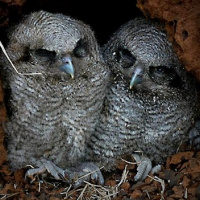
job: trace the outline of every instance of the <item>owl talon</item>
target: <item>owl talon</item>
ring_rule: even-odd
[[[37,168],[30,169],[26,172],[25,177],[30,177],[35,175],[45,173],[43,172],[47,171],[57,180],[65,180],[65,171],[62,169],[56,166],[53,162],[49,161],[46,161],[41,167]]]
[[[58,167],[52,162],[50,161],[46,161],[41,167],[37,168],[29,169],[26,173],[25,177],[32,177],[35,175],[45,173],[43,172],[47,171],[57,180],[62,180],[68,182],[66,183],[70,183],[75,186],[73,187],[78,187],[82,185],[85,182],[83,181],[88,181],[93,180],[97,183],[101,185],[105,184],[104,183],[104,179],[102,174],[100,170],[97,166],[92,163],[84,163],[78,167],[71,170],[66,169],[64,170]]]
[[[91,162],[86,162],[88,163],[82,163],[82,165],[74,169],[74,173],[70,177],[71,180],[74,179],[74,187],[78,187],[82,185],[84,182],[85,181],[89,181],[94,180],[97,184],[104,185],[104,179],[102,174],[100,170],[95,164]]]
[[[142,155],[143,156],[141,156],[137,154],[133,154],[133,156],[136,161],[138,165],[137,169],[137,173],[134,178],[135,181],[143,181],[148,175],[151,172],[152,168],[152,164],[151,160],[147,157]]]
[[[43,164],[41,167],[37,168],[33,168],[28,170],[25,175],[25,179],[27,177],[33,177],[35,175],[41,174],[45,172],[46,170],[45,166]]]

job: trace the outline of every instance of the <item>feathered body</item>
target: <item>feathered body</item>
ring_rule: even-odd
[[[112,72],[113,76],[113,80],[104,103],[104,108],[101,114],[100,120],[92,137],[90,146],[91,150],[90,154],[96,161],[99,166],[105,165],[105,169],[113,169],[116,163],[116,159],[118,159],[124,154],[131,154],[135,151],[140,151],[151,159],[155,163],[163,163],[166,157],[176,152],[181,143],[188,140],[188,132],[193,124],[198,114],[199,106],[198,93],[195,81],[186,71],[182,66],[174,53],[165,33],[157,24],[145,19],[137,18],[123,25],[119,30],[115,32],[108,42],[103,48],[104,57]]]
[[[22,74],[29,73],[43,73],[36,75],[21,75],[16,73],[5,58],[3,62],[3,75],[4,87],[9,94],[6,96],[10,112],[9,118],[5,126],[7,139],[8,159],[12,168],[17,169],[29,164],[39,167],[46,159],[51,161],[58,166],[63,168],[76,165],[83,160],[85,155],[86,141],[90,139],[90,135],[94,130],[102,105],[109,77],[109,71],[107,67],[103,62],[95,36],[90,27],[83,22],[61,14],[54,14],[42,11],[32,13],[26,17],[10,32],[8,44],[6,50],[17,70]],[[71,68],[65,68],[70,63]]]

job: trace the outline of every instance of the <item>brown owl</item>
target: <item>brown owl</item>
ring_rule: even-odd
[[[104,64],[95,35],[90,26],[78,20],[62,14],[55,14],[44,11],[32,12],[27,16],[17,25],[11,29],[8,37],[9,41],[6,50],[9,56],[19,73],[14,70],[6,60],[4,55],[1,59],[3,82],[6,96],[5,97],[8,109],[8,119],[5,128],[7,139],[8,159],[13,170],[23,167],[27,165],[32,165],[38,169],[30,170],[29,174],[46,169],[48,170],[53,166],[59,170],[51,172],[57,178],[59,178],[60,168],[67,169],[71,167],[75,167],[82,163],[85,156],[86,143],[90,138],[98,119],[106,92],[107,85],[109,81],[109,68]],[[89,168],[89,165],[84,164],[82,168]]]
[[[110,170],[114,168],[116,159],[120,159],[123,154],[132,154],[136,151],[144,152],[142,156],[134,155],[135,160],[140,162],[135,180],[144,179],[148,174],[152,167],[152,163],[156,165],[164,162],[166,158],[176,152],[179,146],[182,142],[191,140],[194,145],[198,147],[200,142],[199,125],[199,121],[194,126],[194,122],[199,115],[200,108],[199,101],[199,89],[196,80],[182,66],[173,50],[171,45],[167,39],[167,36],[161,24],[144,18],[136,18],[124,24],[113,34],[108,42],[103,47],[104,57],[112,72],[113,80],[105,99],[104,107],[101,113],[100,120],[92,137],[90,145],[93,153],[93,158],[99,166],[104,165],[106,170]]]

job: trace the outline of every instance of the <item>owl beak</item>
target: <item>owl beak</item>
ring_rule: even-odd
[[[130,85],[130,89],[131,89],[135,86],[141,83],[142,82],[143,74],[143,70],[144,72],[143,67],[138,66],[136,67],[135,68],[133,74],[131,78]]]
[[[74,67],[72,61],[72,59],[70,55],[67,55],[62,58],[63,65],[62,65],[58,68],[62,71],[71,75],[72,79],[74,78]]]

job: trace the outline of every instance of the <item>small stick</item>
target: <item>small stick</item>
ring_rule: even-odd
[[[33,73],[22,73],[18,72],[18,71],[12,62],[7,53],[1,41],[0,42],[0,46],[3,52],[10,63],[13,68],[16,72],[17,74],[22,75],[41,75],[43,74],[38,72],[37,74],[37,72]]]

